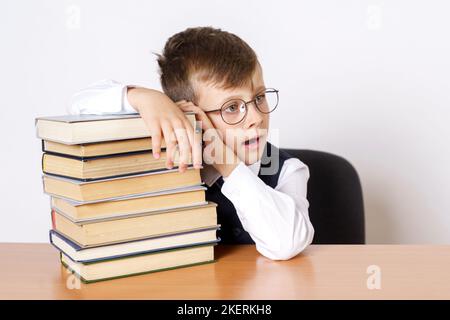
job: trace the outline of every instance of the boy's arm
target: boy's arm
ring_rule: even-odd
[[[226,178],[221,190],[224,195],[232,202],[236,209],[239,218],[244,228],[250,235],[255,242],[257,250],[263,255],[274,260],[286,260],[293,257],[305,249],[313,241],[314,230],[309,218],[308,211],[309,203],[306,197],[307,181],[309,177],[308,167],[294,157],[285,161],[280,173],[278,184],[275,189],[267,185],[247,167],[242,163]]]
[[[127,86],[112,80],[102,80],[78,92],[73,96],[71,105],[69,109],[69,114],[122,114],[139,112],[149,129],[152,140],[152,148],[153,156],[158,160],[161,150],[161,140],[165,138],[167,155],[166,168],[173,168],[173,159],[178,145],[179,152],[179,170],[182,172],[186,170],[191,153],[193,162],[195,168],[200,168],[202,163],[202,154],[201,135],[195,134],[191,124],[182,111],[168,96],[159,91],[147,88]]]
[[[118,114],[137,113],[137,110],[128,102],[127,91],[128,86],[113,80],[102,80],[92,84],[73,95],[70,106],[68,110],[69,114],[112,114],[116,113]]]

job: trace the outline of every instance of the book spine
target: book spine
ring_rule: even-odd
[[[56,224],[55,213],[55,209],[54,211],[52,208],[51,213],[52,229],[56,230]]]
[[[178,170],[179,166],[175,166],[171,169],[165,169],[163,168],[137,172],[121,174],[117,175],[107,176],[96,178],[80,178],[64,175],[53,173],[45,172],[43,169],[43,173],[49,176],[64,178],[66,178],[81,182],[96,182],[104,180],[115,179],[126,178],[130,178],[134,176],[144,175],[153,173],[157,174],[158,173],[171,172],[174,170]],[[187,165],[187,169],[197,170],[199,169],[194,169],[194,168],[193,164]]]

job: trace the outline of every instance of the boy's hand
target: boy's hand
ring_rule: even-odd
[[[191,102],[184,100],[182,100],[175,103],[185,112],[194,112],[197,116],[197,120],[201,121],[203,130],[205,131],[206,145],[213,143],[214,152],[206,152],[208,147],[205,147],[205,151],[203,157],[206,163],[211,164],[225,177],[229,175],[235,167],[239,164],[240,160],[232,149],[224,143],[221,133],[216,129],[207,115],[202,109]]]
[[[170,98],[163,93],[155,90],[143,88],[129,88],[127,93],[129,102],[140,114],[150,131],[152,142],[152,151],[153,155],[157,160],[160,156],[161,148],[161,141],[164,137],[166,144],[166,167],[170,169],[174,166],[173,159],[178,143],[179,155],[179,171],[184,172],[188,165],[190,156],[192,153],[192,160],[195,168],[201,168],[202,162],[202,153],[201,138],[194,134],[194,130],[190,122],[184,114],[183,110],[178,107]]]

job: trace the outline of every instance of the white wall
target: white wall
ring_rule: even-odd
[[[266,84],[280,89],[281,97],[280,107],[272,117],[272,128],[280,128],[281,146],[316,149],[338,154],[350,160],[359,172],[363,184],[367,221],[367,235],[369,243],[450,243],[450,177],[449,118],[450,86],[449,1],[411,1],[403,0],[381,1],[226,1],[91,1],[71,0],[25,1],[7,0],[0,3],[0,23],[1,159],[0,241],[34,242],[47,241],[47,233],[50,226],[49,199],[43,195],[40,177],[40,142],[35,138],[33,117],[40,115],[55,115],[64,113],[72,93],[95,80],[107,78],[159,88],[156,64],[152,51],[160,51],[169,36],[190,26],[213,25],[238,34],[256,50],[264,67]]]

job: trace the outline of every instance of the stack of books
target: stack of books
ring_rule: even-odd
[[[214,246],[220,241],[215,234],[220,227],[217,223],[216,204],[205,200],[205,188],[202,184],[200,171],[191,165],[181,174],[176,166],[179,157],[175,156],[175,168],[165,169],[165,151],[163,147],[159,160],[154,158],[151,151],[151,138],[143,120],[138,114],[130,115],[76,115],[36,118],[37,137],[42,140],[42,163],[44,192],[51,196],[51,208],[52,228],[49,241],[60,251],[62,264],[80,277],[83,282],[91,282],[206,263],[214,261]],[[195,114],[185,114],[195,127]]]

